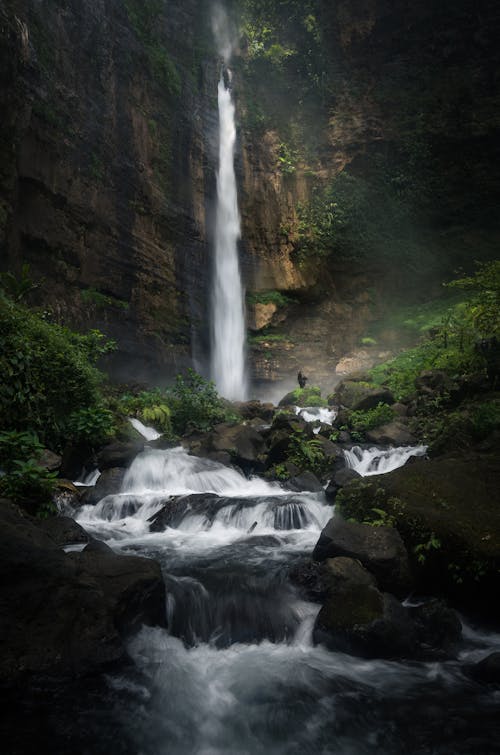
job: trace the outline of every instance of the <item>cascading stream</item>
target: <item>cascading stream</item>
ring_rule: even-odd
[[[246,396],[245,353],[245,329],[244,296],[238,256],[238,241],[241,235],[234,164],[234,150],[236,137],[235,110],[230,87],[231,72],[226,68],[228,87],[225,81],[224,70],[222,70],[218,86],[219,132],[219,168],[217,178],[217,203],[215,237],[215,250],[212,301],[212,348],[211,373],[220,394],[229,400],[244,400]]]
[[[190,456],[183,448],[165,450],[150,449],[139,455],[126,473],[121,493],[79,510],[78,521],[117,550],[152,557],[161,563],[166,585],[168,629],[144,628],[130,641],[129,652],[137,668],[106,676],[110,690],[97,715],[87,716],[92,745],[84,751],[121,755],[125,752],[140,752],[144,755],[301,755],[305,752],[329,755],[395,755],[427,752],[431,740],[435,755],[470,751],[455,748],[467,734],[467,729],[442,728],[442,720],[465,721],[472,704],[482,713],[470,730],[475,742],[483,719],[493,743],[500,734],[494,700],[465,682],[459,662],[425,664],[361,659],[313,645],[311,637],[318,605],[301,600],[289,578],[290,571],[308,559],[331,510],[322,494],[296,494],[260,478],[247,479],[238,471],[209,460]],[[475,659],[483,657],[500,639],[469,631],[465,652]],[[101,751],[102,728],[113,731],[113,739]],[[93,694],[88,706],[96,705]]]

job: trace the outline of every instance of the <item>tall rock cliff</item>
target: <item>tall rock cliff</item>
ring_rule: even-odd
[[[316,380],[328,383],[339,359],[359,344],[368,323],[397,292],[402,299],[425,297],[459,266],[493,255],[498,239],[498,92],[497,7],[491,0],[402,3],[390,0],[260,2],[243,0],[229,3],[241,30],[232,65],[239,126],[237,165],[243,232],[241,251],[250,329],[250,359],[254,381],[271,381],[293,376],[300,367]],[[203,371],[207,363],[211,240],[216,161],[218,63],[211,32],[209,2],[158,0],[4,0],[0,5],[0,214],[1,268],[19,271],[27,261],[33,278],[42,282],[31,302],[47,310],[47,316],[80,328],[99,328],[119,343],[111,367],[115,377],[126,380],[166,380],[188,363]]]

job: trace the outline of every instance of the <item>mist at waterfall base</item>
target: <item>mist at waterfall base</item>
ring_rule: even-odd
[[[214,29],[219,53],[225,61],[218,84],[219,142],[219,161],[217,177],[217,200],[215,232],[211,319],[211,375],[221,396],[230,400],[245,400],[247,391],[245,356],[245,340],[246,336],[243,287],[241,279],[238,252],[238,243],[241,233],[234,162],[234,153],[236,137],[235,110],[230,87],[231,73],[227,66],[231,52],[230,35],[227,19],[220,8],[214,17]]]
[[[91,680],[47,695],[41,694],[32,702],[54,755],[73,752],[155,755],[317,755],[399,755],[403,752],[440,755],[460,753],[494,754],[500,730],[497,714],[498,696],[466,678],[458,661],[427,663],[367,660],[312,645],[312,628],[319,606],[301,599],[289,577],[290,571],[308,558],[332,510],[321,494],[288,493],[280,485],[256,478],[247,479],[238,471],[176,449],[150,449],[139,455],[126,473],[121,493],[80,509],[76,518],[86,529],[120,552],[154,557],[161,563],[167,591],[168,629],[144,628],[131,638],[128,649],[133,663],[128,669],[106,673],[103,685]],[[478,660],[500,646],[500,638],[468,627],[459,659]],[[172,514],[162,530],[153,532],[151,521],[167,504]]]

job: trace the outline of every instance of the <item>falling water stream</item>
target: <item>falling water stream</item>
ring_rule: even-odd
[[[134,664],[127,670],[107,674],[105,689],[78,692],[78,709],[64,729],[64,716],[58,711],[56,729],[71,730],[73,752],[156,755],[398,755],[405,753],[444,755],[494,755],[500,733],[500,723],[496,716],[499,697],[465,677],[461,660],[479,659],[500,646],[500,637],[468,628],[458,660],[429,663],[366,660],[312,645],[312,629],[319,606],[302,599],[289,577],[291,570],[308,558],[331,511],[322,494],[293,493],[260,478],[247,479],[235,469],[189,455],[181,448],[166,450],[148,449],[137,457],[126,474],[121,493],[79,510],[79,523],[118,552],[149,556],[161,562],[167,593],[168,628],[144,628],[130,641],[129,652]],[[60,709],[71,704],[71,695],[66,695]]]
[[[217,202],[212,304],[212,377],[221,395],[230,400],[243,400],[246,396],[245,358],[245,329],[244,298],[238,258],[238,241],[240,237],[240,224],[234,163],[234,149],[236,136],[235,119],[235,109],[230,90],[231,71],[227,67],[221,71],[218,87],[219,131],[219,166],[217,178]]]

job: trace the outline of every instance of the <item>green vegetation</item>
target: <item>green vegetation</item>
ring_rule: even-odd
[[[88,288],[82,290],[80,293],[81,298],[85,303],[94,305],[101,308],[112,307],[117,307],[125,310],[129,308],[129,304],[128,302],[107,294],[102,293],[94,288]]]
[[[391,422],[395,416],[394,410],[388,405],[380,402],[376,407],[368,410],[356,410],[350,412],[348,420],[348,428],[353,431],[362,435],[368,431]]]
[[[276,305],[278,307],[283,307],[294,302],[294,300],[281,292],[276,290],[271,290],[269,291],[255,292],[247,293],[246,299],[249,305],[262,304],[267,304],[271,303]]]
[[[3,378],[0,388],[0,430],[35,431],[44,443],[55,449],[60,448],[67,434],[68,417],[75,411],[99,407],[102,402],[101,386],[102,376],[95,366],[96,360],[112,346],[99,331],[93,331],[85,336],[77,334],[64,327],[46,322],[41,316],[0,295],[0,368]]]
[[[143,421],[152,425],[159,431],[171,436],[182,435],[192,430],[204,432],[213,428],[215,424],[237,418],[227,405],[218,395],[213,382],[207,381],[190,368],[185,375],[178,375],[173,386],[165,389],[157,388],[135,394],[122,394],[114,405],[115,412],[127,416],[135,416]]]
[[[473,292],[468,299],[444,310],[429,318],[429,312],[422,314],[422,320],[417,320],[417,326],[421,329],[431,326],[417,346],[402,353],[388,362],[372,369],[370,373],[372,381],[379,385],[387,385],[393,392],[397,399],[405,399],[415,391],[415,379],[425,370],[438,369],[443,371],[453,378],[486,368],[485,358],[477,351],[476,344],[482,338],[500,335],[500,262],[495,261],[479,265],[475,275],[454,281],[448,286]]]
[[[290,437],[290,442],[288,454],[288,460],[297,466],[301,471],[305,470],[309,470],[319,476],[321,476],[325,470],[326,459],[322,447],[321,441],[316,438],[305,438],[303,431],[295,431]]]
[[[71,413],[64,427],[66,438],[75,442],[87,442],[91,447],[95,447],[110,439],[115,435],[116,429],[115,419],[113,413],[108,409],[103,406],[96,405],[92,407],[85,407]]]
[[[248,342],[251,346],[253,344],[257,345],[275,342],[288,342],[290,339],[286,336],[284,334],[268,332],[265,333],[261,332],[256,335],[253,334],[248,337]]]
[[[291,402],[302,407],[322,407],[328,405],[325,399],[321,397],[321,390],[317,385],[303,388],[298,387],[293,390],[291,396]]]
[[[164,8],[163,0],[125,0],[125,6],[129,21],[144,49],[152,78],[157,85],[162,87],[174,98],[179,98],[182,84],[179,72],[169,56],[168,52],[158,38],[158,30]]]
[[[47,515],[55,510],[52,501],[52,494],[55,488],[57,473],[50,472],[38,464],[43,448],[36,435],[32,433],[11,431],[12,432],[0,432],[0,463],[1,467],[0,484],[0,496],[8,497],[15,502],[23,505],[35,503],[33,512],[40,516]]]

